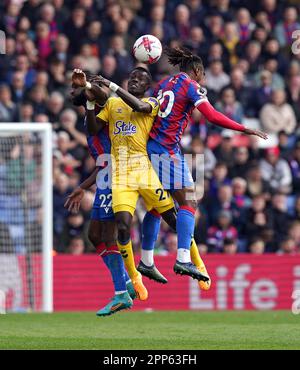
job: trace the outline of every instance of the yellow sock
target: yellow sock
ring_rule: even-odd
[[[196,267],[201,267],[199,266],[204,265],[204,263],[201,257],[196,243],[194,239],[193,240],[192,238],[190,251],[191,255],[191,259],[192,261]]]
[[[133,279],[139,274],[137,270],[135,265],[134,256],[132,248],[132,243],[130,239],[129,242],[125,245],[120,244],[117,240],[117,243],[118,247],[121,254],[123,258],[125,266],[131,279]]]

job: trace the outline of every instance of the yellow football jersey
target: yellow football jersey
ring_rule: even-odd
[[[142,99],[142,100],[152,105],[152,112],[148,114],[136,112],[119,97],[113,97],[108,99],[106,104],[97,117],[102,120],[108,123],[109,127],[109,134],[111,142],[111,153],[117,162],[120,160],[125,159],[123,154],[129,157],[147,156],[147,151],[146,147],[150,131],[153,125],[154,119],[158,112],[159,108],[159,103],[155,98],[151,97]]]
[[[121,98],[114,97],[108,99],[106,104],[97,117],[109,125],[109,134],[111,142],[112,166],[112,205],[114,213],[125,211],[130,212],[133,216],[139,195],[143,197],[148,210],[155,208],[160,212],[164,212],[174,207],[173,200],[163,188],[155,171],[152,166],[147,153],[147,143],[152,126],[159,109],[159,102],[153,97],[141,99],[152,105],[152,113],[142,113],[136,112],[124,102]]]

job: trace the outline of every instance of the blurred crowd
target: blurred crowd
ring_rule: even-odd
[[[93,251],[85,235],[93,199],[93,189],[87,192],[79,214],[69,214],[63,205],[67,196],[94,168],[94,161],[88,154],[83,125],[84,109],[73,107],[69,99],[70,79],[73,68],[97,73],[125,87],[128,74],[135,64],[130,50],[137,36],[148,33],[158,36],[163,45],[188,47],[202,57],[206,70],[206,86],[210,102],[228,117],[268,133],[270,138],[265,148],[255,139],[221,129],[205,121],[196,109],[181,143],[185,153],[204,154],[205,175],[205,193],[196,213],[195,238],[201,252],[223,252],[229,254],[244,252],[259,254],[270,252],[292,254],[300,252],[300,49],[292,48],[294,30],[300,30],[299,1],[262,0],[257,2],[244,0],[98,0],[27,0],[5,0],[0,2],[0,29],[6,33],[6,54],[0,55],[0,122],[51,122],[54,134],[53,151],[54,248],[57,252],[79,254]],[[176,251],[177,238],[163,223],[155,252],[165,254]],[[150,67],[154,86],[159,79],[176,71],[163,56],[158,63]],[[135,216],[132,237],[136,252],[140,248],[142,216],[144,211],[141,205]],[[9,156],[15,152],[12,147]]]

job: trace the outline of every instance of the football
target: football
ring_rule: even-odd
[[[133,48],[133,54],[136,59],[140,62],[150,64],[156,63],[159,59],[161,57],[162,51],[162,47],[161,43],[159,39],[152,35],[143,35],[135,41]]]

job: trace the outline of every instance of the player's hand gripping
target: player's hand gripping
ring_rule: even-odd
[[[100,75],[96,75],[98,76],[94,76],[91,80],[91,82],[98,83],[96,84],[102,85],[108,87],[109,87],[109,86],[111,82],[111,81],[107,79]]]
[[[66,203],[65,201],[64,207],[67,208],[69,212],[76,213],[79,211],[81,202],[84,196],[84,191],[82,188],[78,187],[67,197]]]
[[[81,69],[74,69],[72,75],[72,84],[76,87],[86,87],[87,80],[86,75]]]
[[[259,137],[265,140],[268,139],[268,135],[265,133],[261,131],[248,128],[245,128],[244,133],[245,134],[250,135],[254,135]]]

